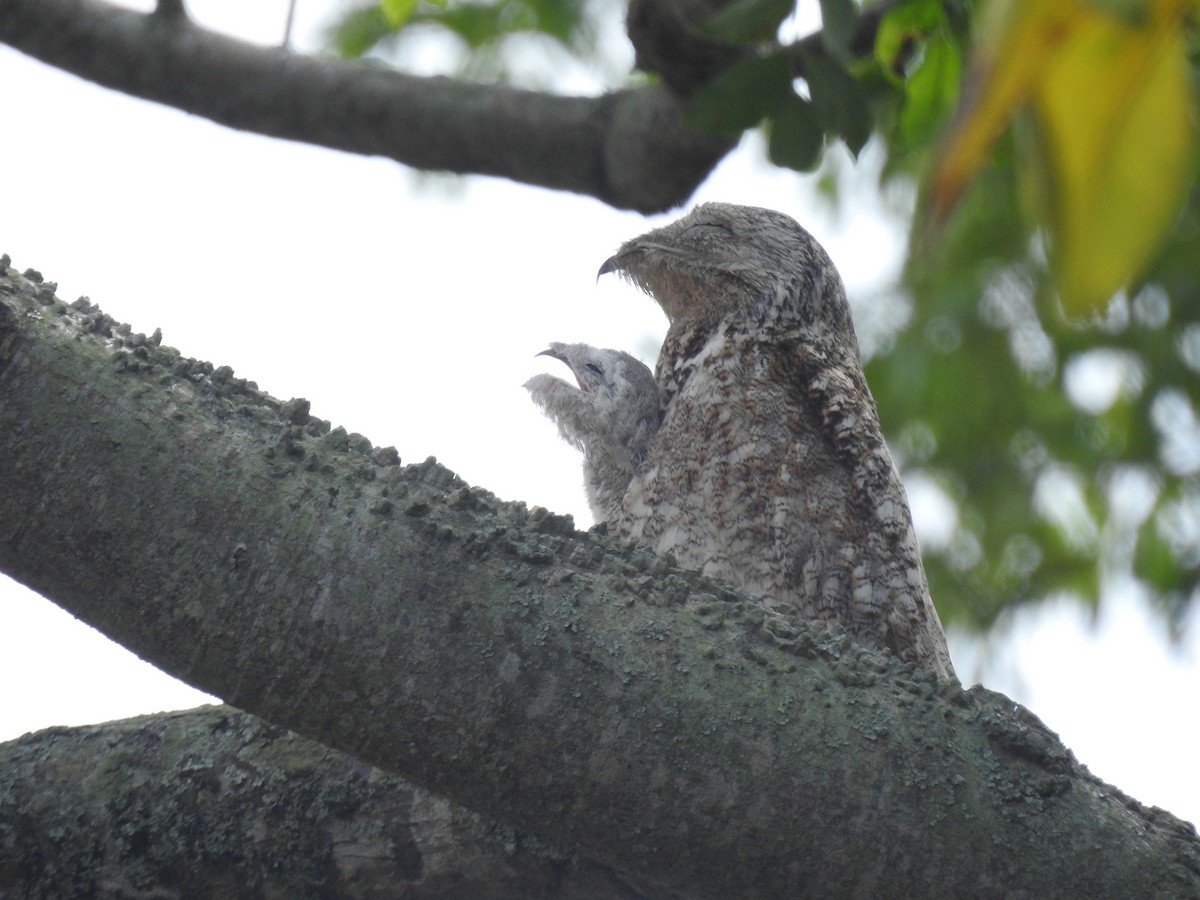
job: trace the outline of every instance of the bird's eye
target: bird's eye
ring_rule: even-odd
[[[585,367],[587,369],[594,374],[600,377],[603,377],[604,373],[600,366],[593,363],[587,363]]]

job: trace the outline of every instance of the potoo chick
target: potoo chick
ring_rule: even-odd
[[[661,420],[658,388],[650,369],[631,355],[617,350],[597,348],[581,343],[553,343],[541,353],[566,363],[575,377],[578,387],[548,374],[538,374],[524,384],[537,405],[555,422],[563,439],[583,452],[585,486],[590,509],[598,524],[615,520],[634,471],[641,463]]]
[[[656,372],[664,419],[621,503],[613,528],[635,541],[723,581],[768,605],[793,606],[802,617],[840,624],[858,641],[952,677],[953,671],[941,624],[930,598],[906,495],[882,435],[875,404],[867,386],[842,282],[830,258],[813,237],[786,214],[764,209],[708,202],[673,223],[626,242],[599,272],[617,272],[655,298],[670,321]]]

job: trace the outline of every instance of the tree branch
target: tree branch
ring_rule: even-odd
[[[942,897],[1051,892],[1066,884],[1077,897],[1184,896],[1200,893],[1200,846],[1193,827],[1138,804],[1089,775],[1034,716],[997,694],[959,688],[773,612],[647,553],[571,529],[570,520],[495,499],[431,462],[400,468],[392,453],[310,417],[304,401],[278,402],[237,378],[131,333],[82,300],[68,308],[47,286],[7,271],[0,281],[0,568],[168,671],[251,712],[347,752],[518,829],[546,835],[613,869],[643,894],[666,897],[904,895]]]
[[[442,77],[420,78],[370,65],[252,45],[202,29],[186,18],[136,13],[93,0],[0,0],[0,41],[49,64],[115,90],[179,108],[230,127],[361,154],[384,156],[416,168],[488,175],[593,196],[615,207],[656,213],[684,202],[734,143],[685,129],[680,101],[663,86],[619,91],[597,98],[563,97],[499,86],[469,84]]]
[[[371,897],[443,898],[451,896],[492,897],[635,898],[609,871],[491,822],[350,757],[228,707],[201,708],[73,729],[49,729],[0,746],[0,897],[133,896],[135,885],[186,886],[186,896]]]

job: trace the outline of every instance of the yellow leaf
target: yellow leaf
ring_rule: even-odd
[[[1042,153],[1050,175],[1049,218],[1052,257],[1060,295],[1067,313],[1080,314],[1102,308],[1112,294],[1137,275],[1149,260],[1178,209],[1190,171],[1193,148],[1192,99],[1180,2],[1155,2],[1141,26],[1087,8],[1072,38],[1060,48],[1035,86],[1032,102]]]
[[[1024,170],[1040,173],[1046,193],[1043,203],[1060,295],[1068,312],[1079,313],[1100,308],[1114,292],[1134,277],[1150,258],[1183,197],[1194,145],[1193,106],[1186,53],[1185,14],[1198,0],[1140,0],[1141,16],[1120,15],[1083,0],[998,0],[990,6],[961,106],[932,173],[929,200],[934,221],[944,218],[969,180],[983,165],[997,137],[1020,110],[1031,109],[1038,139],[1018,160]]]
[[[966,80],[956,116],[933,171],[929,198],[933,217],[942,219],[954,204],[966,184],[983,164],[996,139],[1023,105],[1061,40],[1072,30],[1072,16],[1077,13],[1077,3],[1040,0],[995,0],[986,10],[971,68]]]

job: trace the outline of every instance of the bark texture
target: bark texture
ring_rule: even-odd
[[[4,267],[0,288],[0,568],[166,670],[248,711],[373,764],[515,828],[536,833],[615,870],[638,891],[655,897],[886,896],[1184,896],[1200,894],[1200,848],[1194,828],[1159,810],[1147,809],[1091,776],[1034,716],[997,694],[961,688],[761,607],[663,559],[572,528],[570,519],[500,501],[430,461],[402,468],[394,454],[310,416],[305,401],[277,402],[225,369],[188,359],[114,322],[86,301],[63,304],[49,285]]]
[[[76,898],[145,896],[243,899],[332,897],[509,898],[636,898],[608,870],[485,819],[396,777],[230,707],[216,706],[73,729],[53,728],[0,745],[0,897]]]

